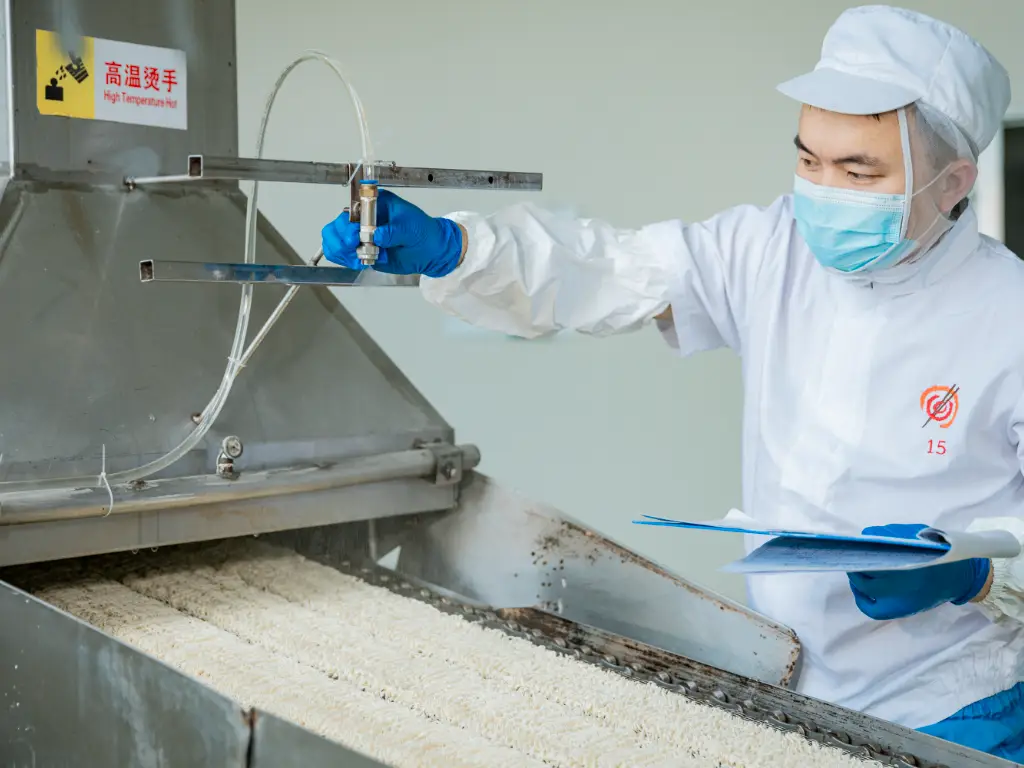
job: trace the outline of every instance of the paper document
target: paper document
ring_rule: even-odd
[[[633,520],[635,524],[748,534],[770,537],[766,542],[745,557],[724,566],[722,570],[735,573],[850,572],[899,570],[916,568],[978,557],[991,558],[1011,558],[1021,554],[1021,545],[1013,534],[1002,530],[971,533],[925,528],[911,539],[858,535],[846,535],[809,531],[775,530],[760,527],[750,518],[734,510],[725,519],[715,522],[690,522],[644,515],[642,520]]]

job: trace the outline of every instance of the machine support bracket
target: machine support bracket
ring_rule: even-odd
[[[435,457],[435,470],[434,483],[439,486],[456,485],[462,481],[464,470],[464,456],[462,451],[459,447],[439,441],[433,442],[417,441],[416,448],[424,448],[430,451]]]

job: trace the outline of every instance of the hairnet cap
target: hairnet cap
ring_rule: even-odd
[[[834,112],[862,115],[879,114],[920,102],[946,116],[966,137],[977,154],[985,149],[997,133],[1010,102],[1009,74],[982,45],[957,28],[924,15],[903,9],[877,5],[854,8],[843,13],[828,31],[823,42],[820,60],[813,71],[778,86],[780,92],[805,104]]]

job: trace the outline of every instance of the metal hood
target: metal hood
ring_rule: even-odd
[[[243,252],[245,198],[234,181],[127,191],[124,177],[181,174],[189,155],[238,156],[234,7],[232,0],[178,0],[174,2],[8,0],[3,32],[7,53],[2,93],[7,175],[0,204],[0,352],[0,482],[86,476],[134,467],[169,451],[194,427],[193,414],[205,407],[222,377],[238,310],[238,288],[215,284],[141,284],[140,259],[231,261]],[[107,518],[108,492],[94,483],[60,493],[0,495],[0,564],[378,516],[447,508],[457,500],[453,482],[433,482],[437,448],[424,449],[423,442],[452,446],[454,432],[325,287],[304,287],[237,380],[223,412],[201,446],[164,472],[160,478],[113,490],[118,502]],[[183,51],[188,66],[186,129],[45,114],[36,38],[40,30],[61,33],[70,49],[79,36]],[[347,461],[378,462],[359,485],[306,484],[306,518],[265,490],[287,468],[341,471]],[[304,263],[267,220],[260,218],[256,260],[270,265]],[[223,439],[236,436],[245,449],[233,465],[241,478],[232,485],[214,475]],[[249,334],[262,323],[286,290],[282,285],[256,288]],[[168,519],[165,511],[172,498],[189,508]],[[380,470],[381,456],[390,456],[406,469]],[[88,78],[103,78],[106,64],[96,59]],[[209,502],[210,483],[217,487],[220,501]],[[61,81],[70,93],[73,77]]]

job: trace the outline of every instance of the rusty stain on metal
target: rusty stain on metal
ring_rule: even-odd
[[[795,648],[790,655],[790,659],[785,668],[780,683],[780,687],[789,687],[795,675],[796,669],[799,659],[799,653]]]
[[[548,534],[543,536],[542,536],[538,543],[539,548],[548,551],[555,549],[561,544],[560,539],[554,535]]]
[[[556,555],[559,559],[556,569],[563,570],[565,557],[580,559],[594,566],[600,557],[617,558],[621,564],[633,564],[670,581],[702,599],[712,601],[721,612],[744,613],[743,607],[715,600],[697,587],[682,580],[641,556],[579,525],[564,520],[559,522],[557,532],[546,531],[535,542],[535,550],[530,553],[533,566],[547,565]],[[779,684],[783,687],[788,687],[793,682],[800,655],[799,639],[792,631],[787,634],[794,644]],[[550,609],[550,601],[541,604],[543,608]],[[543,581],[541,586],[547,587],[554,582]]]
[[[572,536],[580,536],[597,540],[596,544],[587,541],[584,546],[589,550],[578,555],[592,564],[596,563],[599,556],[606,554],[619,558],[621,563],[630,563],[670,580],[701,597],[707,597],[704,593],[693,586],[675,577],[650,561],[587,529],[567,521],[561,521],[559,525],[563,535],[546,534],[540,537],[537,542],[538,549],[545,553],[556,549],[561,554],[571,555],[573,551]],[[721,604],[722,610],[741,611],[733,606]],[[536,552],[530,552],[534,559],[533,565],[537,565],[539,557]]]

